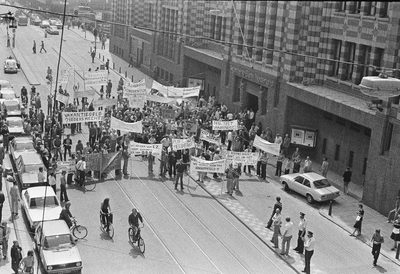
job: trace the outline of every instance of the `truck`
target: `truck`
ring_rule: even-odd
[[[22,15],[17,18],[18,24],[18,26],[27,26],[28,24],[28,18],[26,16]]]

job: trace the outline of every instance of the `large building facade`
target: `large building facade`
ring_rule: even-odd
[[[320,163],[326,156],[330,164],[330,169],[340,174],[350,165],[353,172],[352,182],[364,187],[363,202],[382,213],[387,213],[392,207],[399,188],[400,132],[399,97],[383,101],[383,110],[368,107],[367,103],[374,99],[364,95],[358,86],[363,76],[378,75],[377,67],[399,69],[400,27],[400,3],[373,1],[251,1],[113,0],[112,5],[113,21],[131,26],[113,25],[109,51],[128,61],[132,57],[136,67],[155,78],[163,84],[186,86],[196,83],[202,83],[202,94],[206,97],[213,95],[233,110],[252,108],[256,113],[256,122],[260,121],[264,129],[268,127],[275,133],[292,134],[292,148],[300,147],[303,157],[309,156]]]

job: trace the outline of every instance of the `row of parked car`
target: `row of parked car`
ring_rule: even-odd
[[[12,88],[11,84],[5,80],[0,80],[0,110],[7,112],[6,119],[9,125],[10,135],[14,136],[9,142],[9,157],[5,157],[4,162],[4,176],[13,175],[17,182],[21,193],[21,207],[23,212],[26,217],[28,228],[34,232],[34,244],[42,264],[44,273],[81,273],[82,267],[82,262],[81,257],[73,236],[64,220],[59,220],[62,209],[61,204],[52,188],[44,183],[40,183],[38,175],[39,168],[43,168],[44,176],[47,177],[47,171],[41,156],[36,149],[34,137],[29,132],[25,132],[23,126],[22,114],[19,99]]]

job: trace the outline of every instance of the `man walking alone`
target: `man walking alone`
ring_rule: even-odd
[[[34,54],[36,54],[36,42],[34,39],[33,44],[33,48],[32,49]]]
[[[44,43],[45,42],[41,41],[41,47],[40,52],[41,54],[43,49],[44,50],[46,54],[47,52],[47,51],[44,47]]]

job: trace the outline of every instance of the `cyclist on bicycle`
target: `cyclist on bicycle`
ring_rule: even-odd
[[[137,238],[139,230],[139,220],[144,225],[142,216],[141,215],[136,209],[137,208],[133,208],[132,211],[132,212],[129,216],[128,220],[129,224],[132,228],[134,236],[133,238],[134,242],[138,239]]]
[[[111,210],[109,202],[109,198],[105,198],[102,204],[101,205],[101,209],[100,211],[102,223],[104,227],[105,227],[107,232],[109,232],[109,227]]]
[[[68,202],[65,204],[65,208],[61,211],[59,219],[61,219],[65,221],[69,228],[71,228],[72,224],[72,222],[71,218],[73,218],[75,217],[71,214],[70,209],[71,204],[72,203]]]

